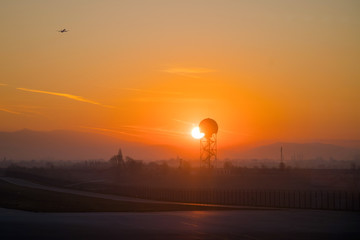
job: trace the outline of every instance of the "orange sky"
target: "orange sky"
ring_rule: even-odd
[[[189,134],[193,126],[209,116],[219,123],[219,146],[243,144],[259,141],[311,141],[315,139],[360,139],[360,67],[360,1],[259,1],[205,0],[183,1],[168,0],[90,1],[24,1],[2,0],[0,4],[0,26],[1,30],[0,47],[0,131],[11,131],[26,128],[37,130],[67,129],[82,131],[92,131],[119,136],[120,138],[149,143],[194,145],[196,141]],[[70,29],[67,33],[56,32],[64,28]]]

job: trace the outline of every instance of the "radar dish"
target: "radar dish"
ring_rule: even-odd
[[[210,138],[212,135],[217,133],[218,131],[218,126],[215,120],[209,118],[205,118],[207,119],[202,120],[199,125],[200,131],[202,133],[204,133],[206,138]]]

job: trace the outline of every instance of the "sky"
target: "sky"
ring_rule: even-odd
[[[60,129],[94,132],[116,136],[122,139],[152,144],[193,145],[199,143],[190,136],[191,129],[203,119],[209,117],[215,119],[219,126],[219,146],[231,146],[270,141],[313,141],[317,139],[360,139],[360,5],[359,1],[306,0],[302,1],[184,0],[132,0],[126,1],[104,0],[100,1],[90,0],[39,0],[25,1],[1,0],[0,5],[0,131],[16,131],[24,128],[45,131]],[[69,29],[66,33],[57,32],[64,28]]]

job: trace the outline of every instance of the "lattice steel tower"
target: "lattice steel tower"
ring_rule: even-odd
[[[204,137],[200,139],[200,167],[207,168],[213,168],[215,163],[217,159],[217,137],[218,127],[217,122],[212,119],[209,118],[202,120],[199,125],[200,133],[204,133]]]

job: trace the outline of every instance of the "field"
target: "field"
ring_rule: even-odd
[[[281,171],[277,169],[235,169],[236,171],[229,172],[203,171],[183,172],[173,168],[168,168],[167,171],[153,172],[148,169],[143,169],[139,171],[127,171],[123,169],[111,168],[102,169],[92,168],[70,168],[66,169],[56,168],[9,168],[2,174],[12,177],[25,179],[42,184],[91,192],[165,201],[207,204],[220,204],[259,207],[318,209],[356,211],[360,210],[359,171],[349,170],[336,170],[302,169]]]
[[[176,211],[212,210],[224,210],[224,208],[218,207],[213,207],[190,205],[143,203],[135,202],[117,201],[98,198],[94,198],[70,194],[23,187],[17,186],[0,180],[0,207],[5,208],[16,209],[37,212],[143,212]]]

